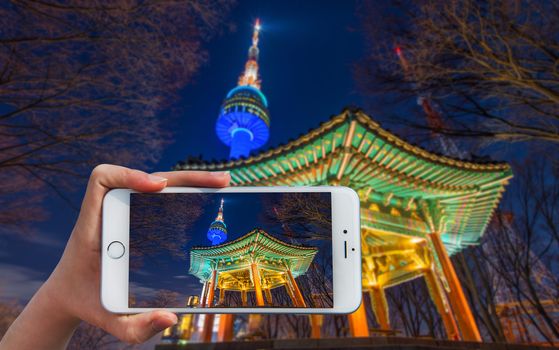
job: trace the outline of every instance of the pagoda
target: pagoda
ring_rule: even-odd
[[[390,329],[390,321],[384,290],[416,278],[424,278],[429,288],[431,296],[441,316],[448,338],[476,341],[482,340],[473,316],[449,256],[467,247],[477,244],[487,226],[512,174],[509,165],[504,163],[481,163],[462,160],[436,154],[409,143],[383,128],[362,111],[347,109],[315,129],[288,143],[246,158],[217,162],[196,161],[179,163],[175,170],[231,171],[231,186],[282,186],[341,185],[350,187],[357,191],[361,200],[363,272],[363,291],[370,294],[374,313],[381,328]],[[366,305],[362,304],[359,310],[349,316],[351,333],[355,336],[369,336],[369,330],[366,317]],[[320,317],[313,317],[313,336],[320,336]]]
[[[296,281],[297,277],[305,274],[318,251],[317,247],[311,247],[289,244],[273,237],[263,230],[255,229],[238,239],[219,245],[208,247],[193,247],[190,252],[190,263],[189,274],[196,276],[203,284],[202,294],[200,298],[200,307],[234,307],[225,303],[225,292],[240,292],[242,307],[249,307],[273,306],[272,290],[281,287],[285,288],[292,301],[292,307],[306,307],[306,302]],[[249,305],[247,296],[248,292],[254,292],[256,305]],[[219,289],[219,297],[216,303],[214,293],[215,289]]]

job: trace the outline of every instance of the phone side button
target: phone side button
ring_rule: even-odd
[[[107,251],[109,257],[114,259],[118,259],[122,257],[123,256],[125,252],[125,248],[123,244],[119,241],[114,241],[109,244]]]

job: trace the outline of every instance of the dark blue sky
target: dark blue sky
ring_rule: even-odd
[[[267,96],[271,117],[271,137],[266,147],[275,146],[297,136],[339,112],[347,105],[362,105],[361,97],[355,92],[351,65],[363,56],[365,44],[359,30],[354,1],[240,1],[227,19],[236,26],[236,31],[225,31],[205,45],[209,55],[208,61],[196,74],[195,81],[180,92],[180,98],[175,104],[184,111],[169,128],[174,132],[174,143],[167,148],[158,164],[148,171],[167,170],[187,156],[203,154],[206,159],[225,159],[229,150],[215,137],[214,126],[222,101],[229,90],[234,88],[243,69],[251,39],[252,25],[257,16],[261,19],[263,27],[260,44],[260,69],[263,93]],[[27,236],[0,236],[0,300],[11,299],[27,300],[48,276],[60,258],[78,213],[52,192],[46,203],[51,219],[37,225],[37,231]],[[80,203],[84,186],[71,195],[74,203]]]
[[[243,70],[251,40],[253,22],[258,16],[263,22],[260,43],[260,71],[262,82],[262,91],[268,99],[271,118],[271,137],[263,149],[275,146],[308,131],[349,105],[361,105],[361,99],[354,89],[352,66],[363,54],[364,43],[360,33],[354,30],[359,27],[355,13],[354,1],[275,1],[271,2],[241,1],[229,17],[237,27],[236,32],[226,32],[213,40],[207,47],[209,51],[209,61],[198,73],[195,82],[183,90],[180,106],[185,112],[179,119],[174,144],[168,147],[159,165],[161,169],[169,168],[188,155],[202,155],[207,159],[225,159],[228,155],[228,148],[217,139],[214,128],[221,104],[227,92],[236,86],[238,78]]]

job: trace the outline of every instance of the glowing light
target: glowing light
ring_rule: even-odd
[[[227,227],[224,221],[223,217],[223,213],[224,201],[222,197],[219,210],[215,220],[211,224],[207,233],[207,238],[211,241],[212,245],[217,245],[223,243],[227,238]]]
[[[236,159],[249,156],[252,150],[262,147],[268,141],[270,120],[267,108],[268,102],[265,96],[260,90],[260,85],[258,59],[259,51],[258,47],[259,33],[261,26],[258,18],[254,25],[252,44],[249,49],[248,57],[243,74],[239,78],[238,85],[228,93],[224,102],[216,124],[216,133],[219,139],[226,145],[230,147],[229,159]]]
[[[410,239],[410,242],[415,244],[417,243],[424,242],[425,240],[425,239],[418,237],[414,237]]]

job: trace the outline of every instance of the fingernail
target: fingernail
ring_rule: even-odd
[[[149,174],[148,173],[148,178],[150,182],[159,183],[161,183],[167,181],[167,179],[163,177],[155,175]]]
[[[176,316],[172,318],[167,316],[163,316],[155,319],[152,322],[152,327],[156,332],[160,332],[174,325],[178,322],[178,320]]]
[[[223,171],[219,172],[210,172],[211,177],[212,176],[219,177],[221,177],[227,176],[231,173],[228,171]]]

